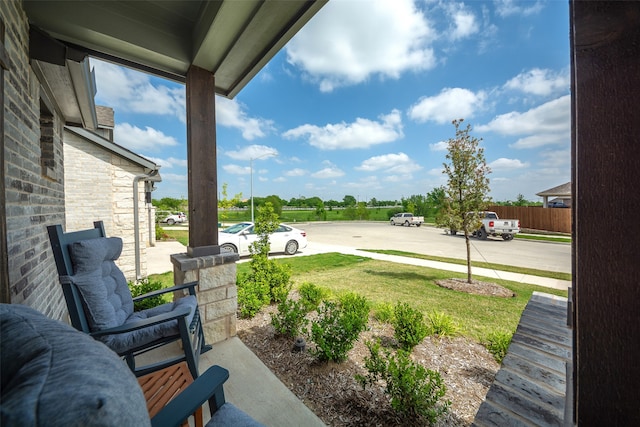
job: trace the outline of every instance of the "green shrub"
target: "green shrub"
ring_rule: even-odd
[[[390,396],[392,408],[407,420],[411,420],[414,425],[416,418],[423,418],[433,425],[441,415],[447,412],[451,401],[440,402],[446,392],[446,388],[440,374],[436,371],[430,370],[412,361],[409,354],[401,349],[393,356],[387,349],[382,356],[380,352],[380,341],[366,343],[371,355],[365,358],[365,367],[369,373],[365,376],[356,375],[356,380],[364,387],[374,384],[381,380],[385,381],[385,393]]]
[[[271,322],[278,334],[294,338],[300,336],[303,329],[308,323],[308,321],[305,316],[308,312],[306,309],[306,305],[301,301],[294,301],[290,299],[278,303],[278,312],[271,314]]]
[[[423,314],[419,311],[409,306],[410,304],[398,302],[394,310],[394,318],[392,322],[394,329],[394,335],[399,344],[400,348],[409,352],[428,335],[429,329],[424,320]]]
[[[311,337],[316,346],[312,353],[322,361],[331,361],[340,362],[346,360],[348,352],[352,349],[361,332],[366,328],[368,317],[368,304],[364,297],[352,293],[342,296],[338,302],[326,301],[317,308],[318,318],[312,322]]]
[[[375,319],[381,322],[386,323],[392,323],[394,318],[394,306],[390,303],[382,302],[375,305],[373,309],[373,315]]]
[[[303,282],[300,286],[298,291],[300,295],[300,299],[305,305],[307,312],[317,309],[323,299],[327,298],[331,292],[328,289],[320,287],[312,283],[308,282]]]
[[[498,331],[493,331],[488,334],[483,343],[488,350],[494,357],[498,363],[502,363],[503,358],[505,357],[512,338],[512,333],[504,330]]]
[[[449,336],[454,336],[459,332],[459,328],[458,324],[454,321],[452,317],[442,312],[433,311],[426,317],[428,317],[430,333],[432,335],[436,335],[440,337]]]
[[[157,281],[151,281],[147,279],[136,282],[127,282],[133,298],[137,297],[144,294],[162,289],[163,287],[161,282]],[[169,296],[166,294],[147,298],[134,303],[134,310],[137,311],[155,307],[170,301],[166,300]]]
[[[250,274],[245,274],[238,281],[237,287],[238,297],[238,305],[241,317],[250,318],[255,316],[264,306],[269,304],[270,301],[269,286],[267,282],[256,280],[254,276]]]
[[[368,321],[370,307],[369,303],[365,297],[353,292],[346,292],[339,295],[338,298],[339,303],[345,311],[353,316],[353,318],[361,321],[361,325],[357,325],[359,329],[364,330]]]
[[[246,274],[241,276],[238,281],[238,303],[242,317],[252,317],[260,311],[260,309],[271,302],[280,302],[285,301],[291,289],[292,284],[290,280],[291,272],[289,265],[280,264],[268,258],[262,254],[254,254],[250,263],[250,271]]]

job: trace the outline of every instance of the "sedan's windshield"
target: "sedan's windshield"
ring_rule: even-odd
[[[239,223],[234,225],[233,225],[223,230],[221,230],[222,233],[235,234],[239,232],[252,225],[251,223]]]

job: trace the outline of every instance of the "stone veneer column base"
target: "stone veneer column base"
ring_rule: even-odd
[[[214,344],[225,340],[236,335],[237,307],[236,262],[240,257],[236,254],[225,254],[191,257],[185,253],[171,254],[171,260],[174,267],[174,280],[177,285],[195,281],[200,282],[196,289],[200,314],[202,319],[206,344]]]

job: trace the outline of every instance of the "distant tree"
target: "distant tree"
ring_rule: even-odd
[[[487,197],[489,190],[489,182],[488,175],[491,171],[487,165],[484,155],[484,149],[478,146],[482,139],[478,139],[470,135],[471,125],[461,128],[463,119],[459,119],[452,122],[455,128],[455,137],[448,140],[447,145],[448,154],[445,156],[449,163],[444,163],[444,172],[448,177],[446,189],[445,210],[449,228],[464,231],[467,254],[467,282],[472,283],[471,266],[470,234],[481,226],[480,216],[472,213],[484,210],[487,204]]]
[[[293,197],[293,198],[290,199],[288,203],[288,206],[295,207],[300,207],[303,199],[301,199]]]
[[[344,207],[355,206],[357,202],[356,198],[354,196],[350,195],[345,195],[343,199],[343,205]]]
[[[426,197],[427,215],[435,218],[437,223],[445,206],[446,194],[446,190],[444,186],[440,186],[434,188],[431,192],[427,193]]]
[[[280,216],[282,212],[283,201],[279,196],[275,195],[271,195],[261,200],[260,206],[263,206],[270,202],[273,212],[278,216]]]
[[[355,211],[355,215],[357,219],[362,220],[367,220],[369,217],[369,210],[367,209],[366,202],[358,202]]]
[[[321,201],[319,201],[316,206],[315,215],[320,219],[325,220],[327,219],[327,215],[325,210],[324,203]]]
[[[179,199],[175,198],[165,197],[158,200],[152,200],[152,205],[156,207],[159,210],[165,210],[174,212],[181,211],[186,212],[188,209],[188,201],[183,198]]]
[[[312,208],[313,207],[317,207],[319,203],[324,205],[324,204],[321,198],[316,196],[312,196],[314,197],[307,198],[306,201],[306,207]]]
[[[242,198],[242,193],[238,193],[231,199],[228,198],[228,184],[223,182],[222,188],[221,197],[218,198],[218,208],[223,210],[219,216],[220,220],[227,220],[228,214],[224,210],[238,205]]]
[[[378,206],[378,202],[374,196],[369,202],[369,206],[375,207]]]
[[[413,195],[409,197],[400,199],[405,211],[410,212],[417,216],[423,216],[427,215],[427,208],[426,197],[423,195]]]
[[[519,194],[518,193],[516,203],[515,201],[514,206],[525,206],[529,205],[529,203],[524,197],[522,194]]]

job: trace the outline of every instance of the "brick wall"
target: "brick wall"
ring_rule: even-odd
[[[42,158],[40,123],[41,111],[41,86],[29,64],[28,51],[28,21],[21,8],[21,2],[1,1],[0,6],[0,15],[6,26],[5,44],[10,60],[10,68],[4,72],[4,130],[3,141],[5,182],[0,191],[5,191],[6,205],[0,208],[5,209],[7,228],[7,253],[10,302],[28,305],[54,318],[66,319],[66,307],[58,279],[46,229],[49,224],[64,223],[64,206],[62,138],[62,121],[53,108],[48,111],[50,123],[44,122],[48,133],[46,163]]]
[[[135,245],[133,203],[133,186],[134,176],[145,173],[142,167],[70,132],[65,132],[64,140],[66,211],[66,224],[65,229],[69,231],[89,228],[93,228],[93,221],[103,220],[107,236],[117,236],[123,239],[123,251],[117,263],[128,280],[135,280]],[[148,213],[144,201],[144,182],[139,182],[138,189],[141,275],[146,277],[146,248],[149,244]]]

